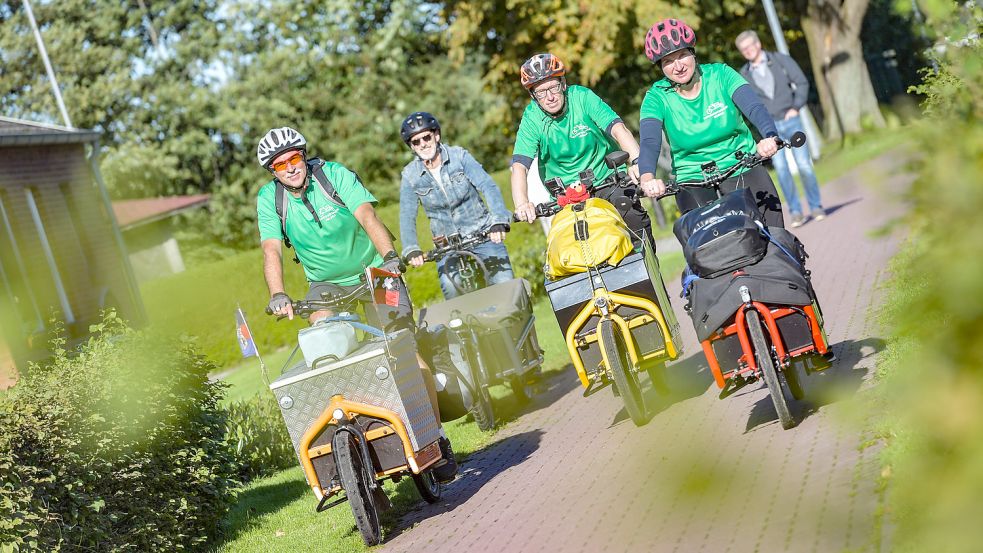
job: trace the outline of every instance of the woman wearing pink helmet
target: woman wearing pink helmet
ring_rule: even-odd
[[[734,70],[724,64],[698,64],[694,50],[696,35],[692,28],[678,19],[665,19],[652,26],[645,38],[645,53],[663,72],[664,78],[654,83],[646,94],[641,107],[640,124],[641,147],[639,161],[642,191],[648,196],[657,197],[665,193],[665,183],[654,176],[664,130],[672,154],[674,174],[678,183],[695,182],[704,180],[701,165],[715,161],[719,170],[726,170],[738,162],[733,152],[754,150],[763,157],[770,157],[777,152],[777,130],[767,110],[749,84]],[[765,169],[760,166],[736,174],[720,186],[723,193],[742,187],[751,189],[766,223],[771,226],[784,226],[780,200],[773,182]],[[683,213],[717,199],[714,191],[700,188],[683,188],[676,196],[678,206]],[[750,121],[764,138],[756,143],[743,117]]]

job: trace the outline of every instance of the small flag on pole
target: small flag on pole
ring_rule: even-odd
[[[243,358],[258,356],[258,351],[241,308],[237,308],[236,313],[236,336]]]

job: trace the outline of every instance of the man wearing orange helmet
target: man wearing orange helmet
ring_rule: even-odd
[[[581,172],[590,168],[598,182],[613,173],[604,162],[605,155],[618,149],[626,151],[634,161],[639,153],[638,143],[617,114],[589,88],[566,84],[566,67],[555,55],[545,53],[532,56],[522,66],[520,72],[521,82],[532,98],[522,115],[513,152],[511,183],[516,216],[520,220],[530,222],[535,219],[535,206],[528,199],[528,171],[534,158],[539,157],[539,172],[543,182],[558,177],[566,186],[576,182]],[[637,187],[615,187],[604,188],[598,195],[616,206],[629,228],[648,239],[654,250],[649,216],[640,203]],[[639,174],[636,166],[630,166],[629,175],[637,184]]]

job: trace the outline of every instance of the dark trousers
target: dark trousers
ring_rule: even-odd
[[[784,222],[781,202],[774,184],[767,171],[761,166],[757,166],[739,175],[727,179],[719,185],[721,196],[740,188],[747,188],[751,190],[766,225],[770,227],[784,227]],[[682,214],[715,201],[719,197],[713,188],[687,187],[685,183],[680,183],[680,190],[676,195],[677,204]]]

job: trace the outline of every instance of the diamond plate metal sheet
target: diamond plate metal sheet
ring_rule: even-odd
[[[326,408],[332,396],[340,393],[347,399],[391,410],[405,422],[412,446],[416,452],[439,438],[439,431],[415,354],[415,341],[408,331],[402,330],[391,336],[389,345],[390,359],[386,353],[386,346],[382,339],[374,339],[363,344],[342,361],[312,369],[302,362],[276,379],[270,386],[279,404],[289,433],[296,451],[303,435]],[[381,366],[388,370],[385,378],[378,378],[377,371]],[[290,403],[290,408],[283,408],[286,403]]]

